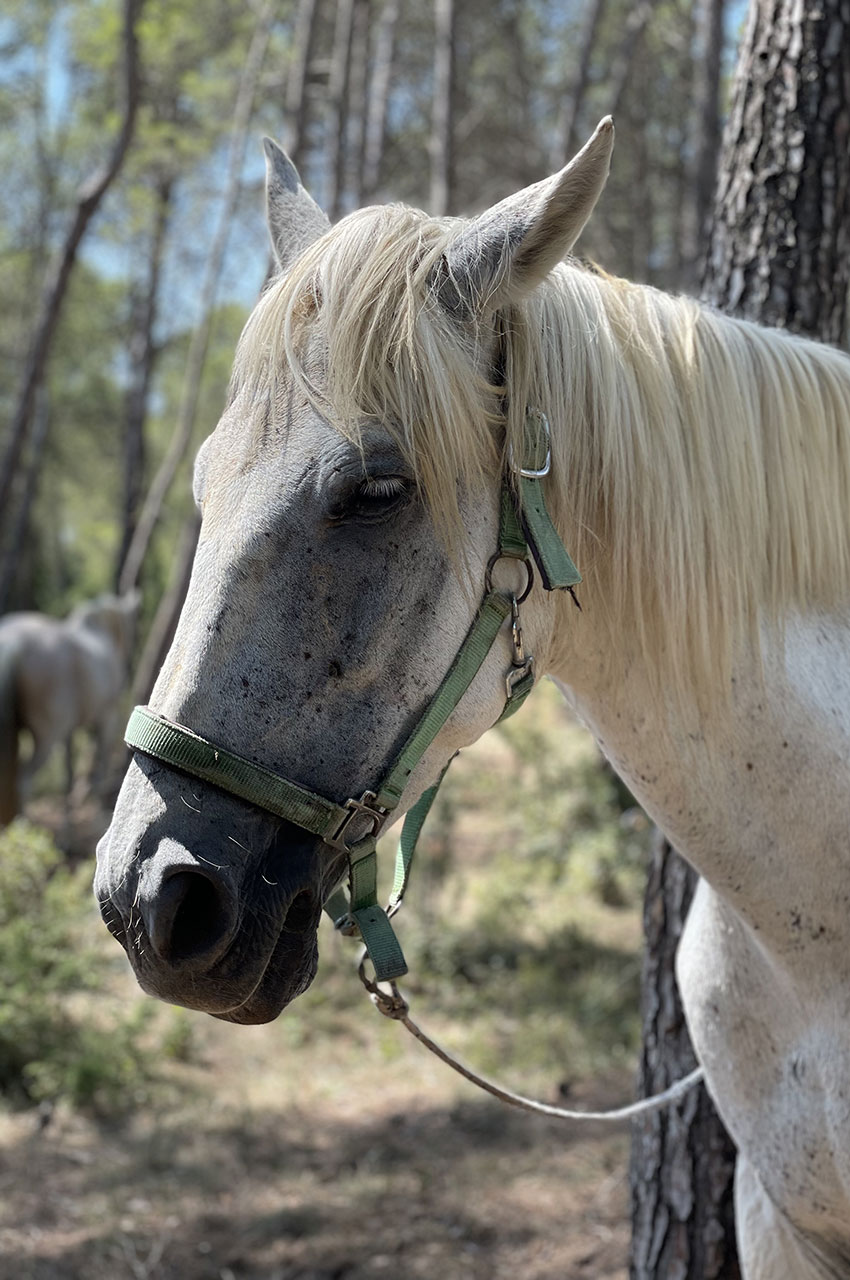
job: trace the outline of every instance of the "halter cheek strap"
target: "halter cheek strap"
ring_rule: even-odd
[[[529,409],[526,420],[526,442],[522,468],[509,459],[511,473],[502,486],[498,548],[488,566],[485,597],[453,663],[384,779],[374,790],[341,805],[212,742],[145,707],[134,708],[124,737],[128,746],[243,799],[300,827],[349,855],[348,893],[339,887],[324,906],[342,932],[362,936],[379,981],[401,977],[408,969],[389,919],[401,905],[419,835],[448,765],[437,783],[427,789],[407,813],[400,838],[393,889],[386,912],[378,903],[376,841],[399,802],[413,771],[439,733],[485,661],[504,623],[511,618],[512,663],[506,677],[506,701],[498,723],[518,710],[534,686],[534,658],[524,653],[519,608],[532,586],[531,553],[547,589],[571,589],[582,580],[550,520],[540,482],[550,469],[549,425],[543,415]],[[492,588],[491,570],[501,557],[522,560],[528,568],[528,584],[520,598]],[[368,833],[348,843],[349,831],[362,830],[365,822]]]

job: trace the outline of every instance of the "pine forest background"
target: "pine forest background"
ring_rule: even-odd
[[[0,434],[0,609],[32,607],[58,614],[80,598],[140,579],[144,592],[143,635],[176,570],[174,552],[193,537],[189,471],[196,447],[215,424],[222,405],[235,341],[269,267],[262,198],[262,134],[286,144],[311,192],[335,217],[366,201],[403,200],[435,212],[470,213],[561,166],[609,110],[616,118],[617,146],[609,187],[579,249],[610,271],[671,289],[696,289],[703,225],[715,175],[721,95],[742,7],[711,0],[594,0],[588,3],[547,0],[311,0],[189,5],[180,0],[127,0],[137,43],[132,127],[118,170],[81,235],[61,298],[46,299],[81,203],[81,190],[106,161],[127,116],[126,22],[117,0],[31,0],[7,5],[0,25],[0,153],[5,177],[0,197],[0,420],[11,425]],[[12,436],[40,321],[49,302],[54,308],[49,345],[34,380],[24,427]],[[129,567],[126,558],[147,495],[146,526]],[[171,450],[154,495],[149,488]]]
[[[742,0],[144,0],[6,0],[0,26],[0,613],[29,608],[58,616],[98,593],[140,587],[142,603],[127,702],[145,700],[178,614],[199,527],[190,486],[192,459],[223,408],[235,342],[270,268],[263,195],[263,134],[279,139],[295,160],[306,186],[335,219],[365,202],[403,200],[437,213],[470,214],[564,165],[606,113],[614,114],[618,138],[608,187],[577,249],[606,270],[672,290],[699,291],[727,92],[746,6]],[[344,940],[322,931],[320,972],[313,989],[271,1026],[237,1029],[142,998],[95,912],[90,889],[93,845],[108,820],[108,806],[65,808],[56,760],[26,812],[0,839],[0,1266],[23,1280],[373,1280],[385,1274],[465,1280],[624,1279],[629,1245],[628,1134],[502,1114],[364,1010]],[[632,1092],[640,1044],[641,901],[649,862],[650,826],[547,684],[514,719],[485,736],[452,770],[430,821],[402,927],[412,989],[428,1026],[481,1066],[525,1091],[591,1108],[619,1103]]]

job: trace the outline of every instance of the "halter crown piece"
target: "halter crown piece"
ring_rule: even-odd
[[[513,652],[511,666],[506,676],[506,702],[497,723],[513,714],[529,696],[535,680],[533,656],[524,653],[519,609],[533,582],[532,556],[546,590],[573,589],[582,579],[548,516],[542,484],[552,465],[548,419],[536,409],[527,409],[523,464],[510,453],[501,491],[498,546],[487,567],[484,598],[450,668],[383,781],[360,797],[340,804],[303,787],[176,724],[147,707],[135,707],[124,735],[127,745],[185,773],[204,780],[306,830],[348,855],[348,891],[339,886],[324,905],[339,931],[362,938],[379,981],[393,980],[408,972],[403,954],[390,922],[404,895],[417,841],[448,765],[436,783],[425,791],[407,813],[400,837],[393,889],[386,910],[378,903],[376,841],[400,799],[410,775],[453,711],[487,657],[505,621],[511,619]],[[527,585],[519,597],[492,587],[492,568],[502,557],[522,561],[527,569]]]

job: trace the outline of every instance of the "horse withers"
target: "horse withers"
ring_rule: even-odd
[[[121,696],[126,686],[128,662],[139,599],[137,592],[120,597],[105,595],[78,605],[64,621],[36,612],[13,612],[0,618],[0,824],[7,824],[20,811],[29,794],[36,774],[43,767],[55,746],[62,744],[65,750],[67,794],[74,784],[72,740],[76,729],[90,729],[96,740],[90,783],[95,791],[104,789],[109,758],[120,741]],[[33,742],[29,757],[20,759],[19,731],[28,730]]]
[[[399,775],[399,759],[494,590],[511,598],[477,673],[409,768],[391,801],[394,815],[409,810],[458,748],[476,739],[504,713],[521,620],[522,652],[555,678],[636,797],[702,877],[679,955],[679,973],[689,1024],[710,1090],[739,1150],[736,1191],[740,1251],[747,1280],[809,1280],[850,1275],[850,618],[850,359],[840,352],[586,269],[567,257],[606,180],[614,136],[607,120],[569,166],[471,221],[433,219],[400,205],[360,210],[331,228],[281,151],[267,145],[270,228],[280,268],[249,319],[237,352],[229,406],[195,463],[195,494],[204,516],[193,576],[174,642],[152,695],[150,718],[211,757],[236,752],[291,804],[286,819],[146,750],[136,751],[99,853],[95,891],[145,990],[240,1024],[272,1019],[313,980],[320,909],[342,877],[360,866],[333,820],[322,836],[302,810],[346,807],[347,820],[380,826],[391,804],[375,786]],[[529,474],[537,476],[558,535],[582,569],[581,611],[542,574],[493,565],[506,483],[530,523]],[[547,453],[527,468],[528,422],[548,421]]]

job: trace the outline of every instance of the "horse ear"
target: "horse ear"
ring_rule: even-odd
[[[265,137],[267,218],[273,251],[280,270],[285,272],[299,254],[329,229],[330,221],[302,185],[296,168],[284,151],[272,139]]]
[[[135,615],[140,609],[142,597],[141,592],[136,586],[122,595],[119,599],[120,606],[123,612],[127,615]]]
[[[567,166],[558,173],[511,196],[471,221],[451,244],[436,270],[432,284],[444,307],[453,314],[473,314],[493,310],[528,293],[567,255],[591,214],[607,178],[614,139],[613,119],[609,116],[602,120],[588,142]]]

